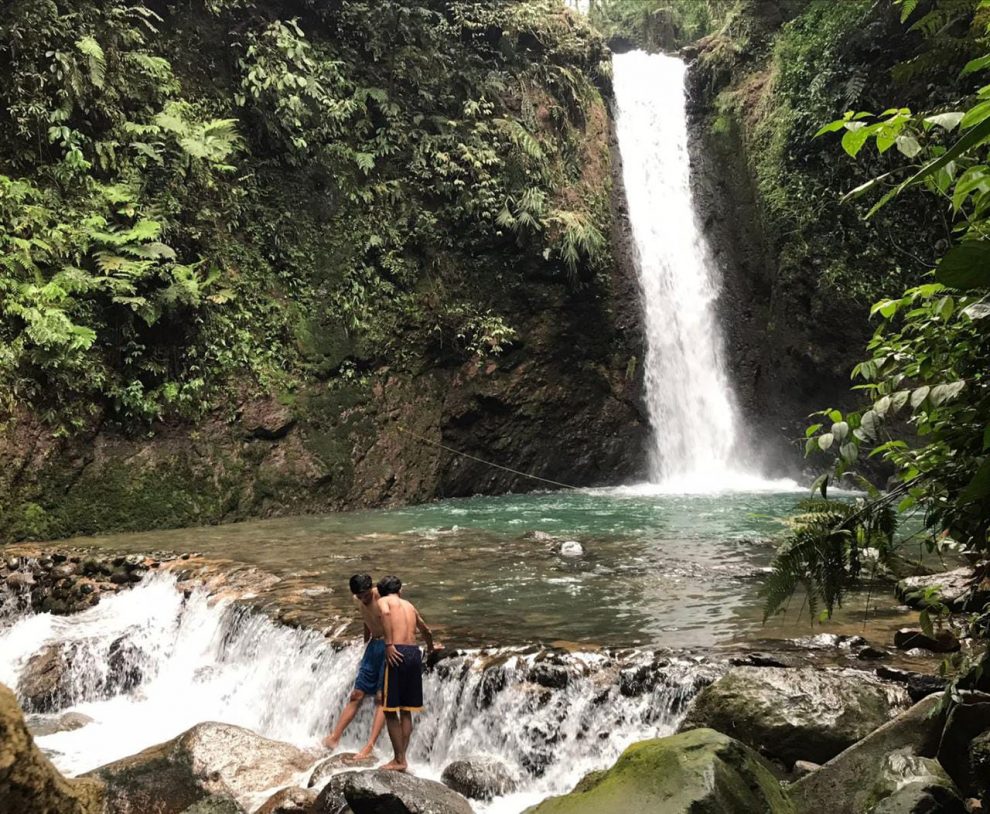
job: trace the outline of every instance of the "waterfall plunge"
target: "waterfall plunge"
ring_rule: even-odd
[[[644,367],[646,401],[652,430],[649,453],[651,485],[673,492],[700,492],[777,488],[783,486],[746,473],[740,440],[741,429],[731,388],[721,360],[722,338],[715,310],[718,286],[709,249],[698,224],[691,195],[684,81],[686,68],[679,58],[635,52],[614,56],[614,85],[618,108],[617,130],[624,168],[624,182],[644,305],[646,348]]]

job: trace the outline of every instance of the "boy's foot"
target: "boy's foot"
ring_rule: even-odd
[[[382,770],[406,772],[408,767],[407,763],[393,760],[379,767]]]
[[[331,751],[335,750],[339,743],[339,738],[335,738],[331,735],[322,740],[322,744],[325,748]]]
[[[348,758],[348,762],[355,762],[370,759],[373,754],[373,747],[366,746],[352,756]]]

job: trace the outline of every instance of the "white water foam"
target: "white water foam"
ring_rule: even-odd
[[[613,57],[614,83],[617,106],[617,132],[623,163],[623,176],[643,298],[646,350],[644,362],[645,396],[652,430],[649,457],[651,485],[657,490],[645,494],[706,493],[729,491],[792,491],[794,482],[766,480],[749,465],[733,394],[721,357],[723,340],[716,312],[719,285],[711,253],[697,220],[690,183],[684,63],[677,58],[635,51]]]
[[[85,727],[36,739],[65,774],[77,774],[171,738],[201,721],[219,721],[247,727],[261,734],[306,748],[318,747],[351,689],[362,646],[358,643],[339,649],[318,633],[279,626],[264,616],[227,601],[213,601],[201,590],[184,598],[169,575],[151,574],[136,588],[104,599],[96,606],[73,616],[25,615],[0,631],[0,681],[15,688],[29,658],[50,644],[60,644],[70,656],[68,699],[58,711],[72,709],[95,719]],[[707,667],[684,660],[651,669],[652,653],[619,660],[599,653],[571,654],[551,668],[566,677],[549,689],[533,679],[537,654],[515,651],[458,654],[445,660],[425,678],[426,713],[418,717],[410,757],[414,773],[436,779],[451,760],[487,755],[505,762],[521,779],[518,792],[475,808],[490,814],[514,814],[549,795],[567,792],[587,771],[608,767],[630,742],[672,733]],[[644,667],[656,684],[645,691],[622,694],[621,675]],[[367,735],[371,715],[370,703],[349,729],[344,747],[355,750]],[[111,673],[130,675],[136,684],[124,692]],[[384,735],[378,750],[388,753],[388,739]]]

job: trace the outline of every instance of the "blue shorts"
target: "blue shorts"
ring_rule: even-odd
[[[383,639],[370,639],[360,663],[355,684],[356,689],[373,696],[379,692],[383,685],[386,647]]]

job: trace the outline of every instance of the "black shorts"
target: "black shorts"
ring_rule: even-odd
[[[397,651],[402,655],[403,661],[397,665],[386,663],[384,682],[384,701],[383,708],[385,712],[420,711],[423,706],[422,681],[422,653],[417,645],[395,645]]]

